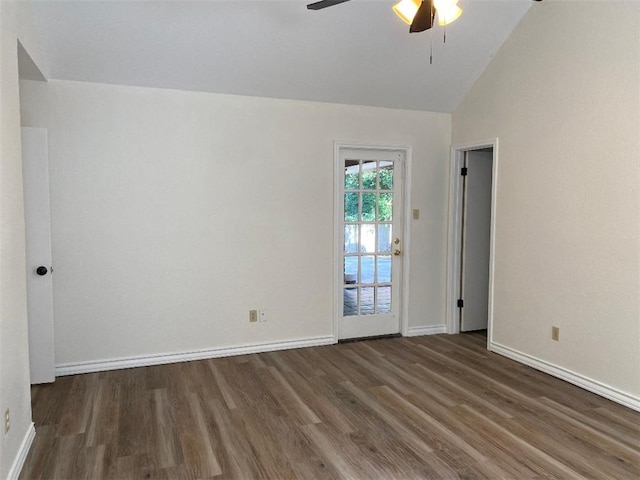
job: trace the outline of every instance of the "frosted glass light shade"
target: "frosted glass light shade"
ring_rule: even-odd
[[[434,0],[434,8],[436,9],[438,18],[438,25],[443,26],[453,22],[461,15],[462,11],[457,5],[458,0]]]
[[[392,7],[394,12],[406,23],[410,26],[421,4],[421,0],[402,0]]]
[[[443,10],[437,10],[438,22],[439,26],[443,26],[453,22],[461,15],[462,9],[455,5],[449,9]]]

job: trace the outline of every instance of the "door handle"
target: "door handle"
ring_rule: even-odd
[[[48,273],[48,269],[44,266],[38,266],[36,270],[37,275],[42,276],[46,275]]]
[[[393,253],[393,254],[397,256],[401,254],[401,251],[399,249],[395,249]]]

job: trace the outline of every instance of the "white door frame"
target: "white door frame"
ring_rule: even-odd
[[[463,185],[460,170],[464,163],[464,152],[486,148],[493,148],[493,156],[491,202],[489,272],[488,324],[487,341],[489,346],[492,342],[493,303],[494,293],[494,262],[496,205],[498,178],[498,138],[485,141],[453,146],[451,150],[450,171],[448,244],[447,265],[447,295],[446,302],[447,334],[460,334],[460,328],[457,304],[459,292],[461,276],[460,266],[462,225],[462,205]]]
[[[399,282],[402,294],[398,311],[401,335],[406,336],[408,331],[409,277],[410,253],[410,225],[408,219],[410,210],[411,188],[411,181],[412,147],[407,145],[361,143],[336,141],[334,145],[334,253],[333,257],[334,271],[334,326],[333,330],[334,342],[338,343],[339,322],[343,315],[342,305],[344,276],[343,268],[340,261],[343,251],[344,233],[341,228],[343,219],[340,214],[342,207],[343,197],[342,193],[343,187],[343,167],[340,161],[340,150],[347,149],[391,150],[404,152],[405,160],[402,174],[403,188],[403,198],[402,202],[403,210],[402,226],[403,242],[403,252],[401,256],[402,276]]]

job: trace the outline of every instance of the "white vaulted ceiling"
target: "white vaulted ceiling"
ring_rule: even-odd
[[[454,110],[504,41],[529,8],[539,8],[544,5],[526,0],[459,0],[464,13],[457,21],[447,27],[445,45],[441,26],[433,30],[433,64],[429,65],[429,46],[432,32],[409,34],[408,28],[391,10],[394,1],[376,0],[355,0],[318,11],[306,10],[306,0],[212,1],[139,1],[45,0],[32,3],[45,54],[49,78],[292,99],[446,112]]]

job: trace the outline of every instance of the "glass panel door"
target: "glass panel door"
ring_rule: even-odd
[[[399,332],[399,298],[401,259],[401,193],[404,152],[393,150],[364,150],[344,149],[341,153],[340,160],[343,171],[342,198],[342,231],[344,235],[342,252],[343,290],[342,320],[339,334],[339,338],[365,337]]]

